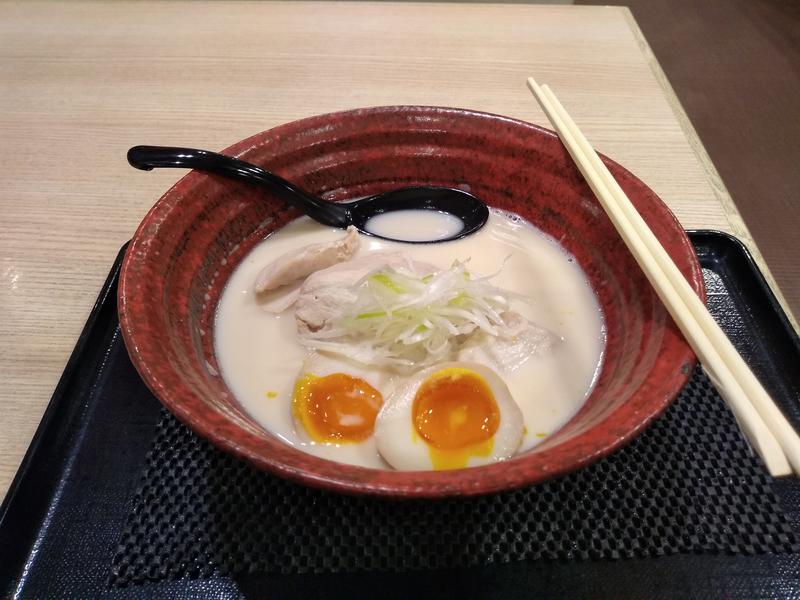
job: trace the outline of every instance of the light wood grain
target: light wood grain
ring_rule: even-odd
[[[626,11],[618,8],[515,5],[371,3],[35,3],[0,3],[0,160],[4,175],[0,180],[0,360],[4,381],[0,395],[0,496],[4,493],[25,451],[116,252],[157,197],[179,176],[174,172],[139,173],[126,165],[126,148],[139,143],[176,144],[219,149],[253,133],[296,118],[360,106],[392,104],[433,104],[485,110],[543,124],[547,122],[524,88],[528,74],[549,82],[596,147],[619,161],[650,185],[668,203],[685,227],[707,227],[733,232],[727,215],[649,63]]]
[[[742,431],[773,477],[778,477],[800,472],[800,438],[708,310],[608,169],[548,85],[539,86],[533,78],[528,78],[528,85],[622,239],[695,353],[716,389],[732,411]]]
[[[723,209],[730,225],[732,233],[747,246],[795,330],[800,332],[797,319],[764,258],[743,218],[687,115],[637,24],[630,10],[626,6],[624,10],[631,29],[637,38],[639,45],[653,72],[663,89],[665,96],[706,174],[712,190]]]

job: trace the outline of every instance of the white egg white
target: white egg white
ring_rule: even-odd
[[[524,437],[524,422],[523,415],[502,378],[494,370],[479,364],[459,361],[442,363],[421,371],[414,376],[400,383],[390,397],[386,399],[376,421],[374,435],[379,453],[390,465],[399,470],[433,470],[435,466],[431,454],[431,446],[416,432],[413,415],[413,407],[415,396],[421,384],[434,373],[444,369],[461,368],[474,371],[486,381],[499,408],[500,423],[493,437],[491,452],[485,456],[471,455],[466,466],[475,466],[492,463],[511,457],[517,451]]]

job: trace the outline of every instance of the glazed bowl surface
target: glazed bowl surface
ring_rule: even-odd
[[[347,493],[405,497],[442,497],[488,493],[533,484],[585,466],[630,441],[667,407],[690,376],[696,359],[554,133],[531,124],[491,114],[452,108],[402,106],[369,108],[312,117],[259,133],[222,151],[267,168],[317,194],[334,201],[356,198],[407,185],[438,185],[465,188],[492,206],[518,213],[559,242],[579,262],[597,296],[605,318],[607,340],[604,358],[595,386],[586,403],[566,425],[534,449],[493,465],[449,471],[407,472],[363,468],[325,460],[289,446],[262,428],[244,411],[223,381],[214,351],[215,310],[225,284],[241,259],[259,242],[300,214],[261,189],[212,175],[191,171],[157,201],[137,230],[123,262],[118,297],[121,329],[132,362],[152,392],[184,423],[218,447],[272,473],[310,485]],[[689,239],[668,208],[645,184],[611,159],[602,158],[695,290],[704,297],[701,271]]]

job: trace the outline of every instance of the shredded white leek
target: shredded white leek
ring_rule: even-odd
[[[304,345],[347,356],[362,363],[400,367],[424,367],[446,359],[473,333],[482,332],[492,336],[502,336],[508,328],[504,316],[509,307],[510,299],[518,296],[489,284],[489,277],[473,278],[463,262],[457,262],[449,269],[421,276],[406,269],[389,267],[373,272],[342,292],[342,297],[356,298],[342,306],[338,314],[329,319],[323,328],[301,334],[299,339]]]

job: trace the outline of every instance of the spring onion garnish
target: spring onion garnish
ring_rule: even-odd
[[[378,365],[424,367],[446,359],[473,333],[482,332],[492,336],[502,336],[508,327],[503,314],[509,309],[509,299],[519,296],[491,285],[488,277],[473,277],[462,262],[456,261],[451,268],[422,276],[404,268],[384,268],[369,274],[352,286],[342,290],[342,297],[356,299],[343,305],[338,313],[319,330],[300,334],[301,343],[322,350],[344,355],[363,363]]]

